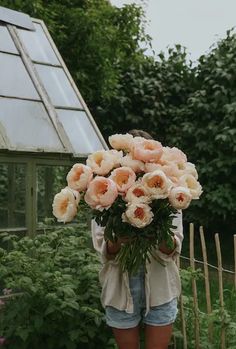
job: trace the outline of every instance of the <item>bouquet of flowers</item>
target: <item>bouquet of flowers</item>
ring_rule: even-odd
[[[78,163],[73,166],[67,176],[68,186],[55,195],[53,203],[53,215],[61,222],[69,222],[76,216],[80,201],[83,200],[92,210],[93,217],[99,225],[104,227],[104,238],[114,242],[118,240],[127,239],[127,243],[123,244],[116,257],[119,261],[123,271],[134,272],[152,256],[158,245],[164,241],[169,248],[173,247],[173,227],[172,222],[177,210],[186,209],[192,200],[199,199],[203,189],[198,181],[198,175],[194,164],[188,162],[185,154],[177,148],[164,147],[160,142],[140,137],[134,137],[129,134],[116,134],[109,137],[109,143],[113,149],[96,151],[88,156],[86,164]]]

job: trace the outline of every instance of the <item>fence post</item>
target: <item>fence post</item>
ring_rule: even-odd
[[[184,308],[182,292],[181,293],[179,298],[180,310],[180,314],[182,330],[183,340],[183,349],[187,349],[187,341],[186,324],[185,319]],[[177,266],[180,271],[180,257],[178,257],[177,260]]]
[[[223,287],[223,280],[222,271],[223,271],[222,267],[222,263],[221,248],[220,246],[219,233],[215,234],[215,240],[217,256],[218,266],[218,270],[219,288],[220,308],[222,313],[224,312],[224,306]],[[221,349],[225,349],[226,348],[225,333],[225,328],[224,323],[223,326],[221,328]]]
[[[196,282],[195,278],[192,279],[193,299],[194,306],[195,322],[195,349],[200,349],[200,343],[199,324],[198,304],[197,289]],[[190,223],[190,265],[193,271],[195,271],[195,267],[194,248],[194,227],[193,223]]]
[[[209,272],[207,255],[207,251],[206,247],[204,233],[202,225],[200,228],[200,235],[202,251],[203,260],[204,268],[204,273],[205,287],[206,297],[207,313],[210,314],[211,314],[212,310],[211,303],[210,289],[209,276]],[[211,322],[208,327],[208,336],[211,343],[212,343],[213,339],[213,327]]]

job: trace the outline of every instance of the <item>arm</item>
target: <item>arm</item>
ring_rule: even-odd
[[[92,239],[95,250],[99,252],[101,254],[103,262],[107,262],[109,260],[114,259],[116,255],[119,251],[121,247],[121,243],[119,240],[116,244],[108,240],[107,242],[105,241],[104,236],[104,230],[105,228],[98,225],[95,220],[92,220],[91,223]]]

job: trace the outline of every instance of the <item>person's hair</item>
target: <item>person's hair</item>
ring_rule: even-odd
[[[153,137],[147,132],[143,130],[137,129],[133,129],[129,131],[128,132],[128,133],[135,137],[142,137],[146,139],[153,139]]]

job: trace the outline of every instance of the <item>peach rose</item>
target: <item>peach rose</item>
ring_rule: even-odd
[[[87,166],[89,166],[93,171],[95,173],[103,176],[108,174],[112,169],[118,165],[118,161],[117,159],[122,157],[122,152],[118,154],[118,152],[114,151],[113,152],[109,151],[101,150],[93,153],[89,155],[86,161]]]
[[[128,190],[125,197],[125,201],[133,203],[138,202],[140,202],[147,203],[151,201],[150,197],[147,190],[143,185],[141,182],[135,182]]]
[[[167,177],[163,171],[159,170],[156,170],[150,173],[146,173],[142,178],[142,183],[147,190],[152,199],[162,199],[168,197],[169,192],[171,187],[173,184],[172,183]]]
[[[121,166],[130,167],[134,172],[139,173],[144,171],[144,163],[142,161],[133,159],[131,155],[129,154],[127,154],[127,155],[122,158],[121,158],[120,162]]]
[[[177,186],[179,187],[172,188],[169,195],[169,201],[172,206],[177,209],[186,209],[189,205],[192,199],[192,196],[189,189],[185,187]]]
[[[105,177],[99,176],[97,176],[90,182],[88,188],[84,197],[86,203],[91,207],[98,210],[108,209],[113,203],[117,197],[118,196],[118,192],[116,184],[110,179]]]
[[[108,139],[111,146],[113,148],[117,150],[123,150],[127,152],[129,152],[132,150],[133,146],[133,137],[131,134],[125,133],[127,134],[116,134],[109,137],[109,139]]]
[[[89,183],[92,179],[93,177],[93,173],[91,168],[83,164],[79,163],[75,164],[74,164],[70,171],[68,173],[66,178],[67,180],[68,186],[73,189],[79,191],[85,191]]]
[[[109,178],[115,182],[117,186],[119,192],[122,193],[126,192],[134,183],[136,178],[136,176],[134,172],[131,168],[123,166],[124,167],[115,168],[117,169],[113,170]]]
[[[144,203],[131,203],[133,204],[128,204],[127,207],[126,211],[122,214],[122,221],[130,224],[135,227],[139,228],[143,228],[151,223],[153,219],[153,213],[150,206]]]
[[[163,164],[167,164],[170,162],[174,162],[178,164],[182,164],[186,162],[187,162],[187,158],[185,154],[179,149],[175,147],[169,148],[171,147],[163,147],[163,151],[160,161]]]
[[[134,142],[134,146],[132,151],[133,157],[134,159],[139,160],[145,162],[159,162],[157,161],[161,158],[162,152],[162,148],[163,148],[160,142],[153,140],[149,140],[143,139],[145,140],[135,140]]]
[[[184,174],[186,175],[181,176],[178,183],[180,184],[178,185],[185,187],[189,189],[192,196],[192,199],[199,199],[199,198],[202,193],[202,187],[200,184],[193,175],[189,174]]]
[[[70,222],[74,218],[77,213],[77,209],[80,198],[80,194],[76,191],[68,187],[63,188],[60,193],[58,193],[54,196],[53,205],[52,203],[53,211],[53,215],[57,218],[58,222],[65,222],[63,223]]]

